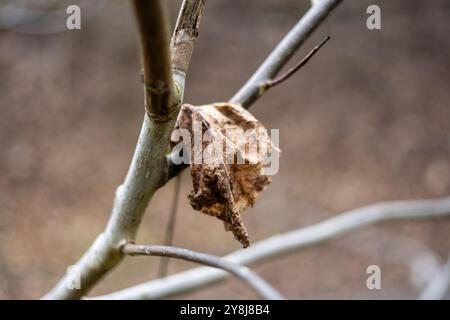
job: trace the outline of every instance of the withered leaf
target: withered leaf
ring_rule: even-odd
[[[249,112],[237,104],[225,103],[214,103],[214,104],[199,106],[183,105],[177,121],[176,129],[186,129],[190,134],[190,165],[193,188],[189,195],[190,203],[194,209],[222,220],[227,231],[232,231],[236,239],[246,248],[250,245],[249,236],[240,214],[246,209],[254,204],[257,196],[270,182],[269,178],[262,173],[264,158],[271,154],[273,148],[271,140],[262,124]]]

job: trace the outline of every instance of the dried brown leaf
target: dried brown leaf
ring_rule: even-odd
[[[273,146],[264,126],[249,112],[237,104],[223,103],[217,103],[197,107],[189,105],[183,105],[177,123],[177,128],[187,129],[192,136],[191,141],[190,165],[193,184],[193,189],[189,195],[190,203],[194,209],[218,218],[223,221],[227,231],[232,231],[236,239],[246,248],[250,245],[248,233],[240,215],[243,211],[254,204],[257,196],[270,182],[269,178],[262,174],[264,156],[271,154]],[[204,138],[196,145],[196,134]],[[201,145],[201,149],[197,148]]]

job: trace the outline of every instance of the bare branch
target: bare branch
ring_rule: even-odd
[[[343,1],[341,0],[323,0],[312,6],[302,18],[289,32],[270,54],[254,74],[240,90],[231,98],[230,102],[242,104],[243,107],[247,108],[260,97],[259,85],[275,77],[276,75],[294,54],[303,43],[322,22],[335,7]]]
[[[428,200],[393,201],[375,204],[346,212],[312,226],[273,236],[258,242],[248,249],[236,251],[224,257],[228,260],[243,265],[259,262],[295,252],[301,249],[318,244],[355,230],[377,223],[394,220],[440,218],[450,216],[450,197]],[[204,267],[200,267],[172,275],[166,278],[152,281],[96,298],[105,299],[157,299],[183,293],[206,286],[226,278],[227,274],[222,271]]]
[[[279,300],[284,299],[278,291],[277,291],[264,280],[248,268],[215,256],[177,247],[150,245],[145,245],[125,244],[122,249],[123,253],[130,255],[143,255],[167,257],[185,260],[224,270],[230,273],[249,285],[261,298],[272,300]]]
[[[172,57],[173,69],[186,75],[188,69],[190,60],[193,52],[195,39],[198,37],[199,26],[206,0],[185,0],[182,5],[177,21],[172,40],[173,45],[172,48]]]
[[[120,247],[125,243],[135,238],[145,210],[154,193],[167,181],[167,163],[165,154],[178,112],[181,106],[184,87],[184,77],[174,73],[175,86],[172,85],[171,75],[167,73],[171,68],[170,62],[167,58],[169,50],[168,41],[163,38],[168,37],[162,7],[163,0],[141,1],[133,0],[139,26],[144,69],[144,76],[146,84],[146,113],[134,155],[124,182],[117,190],[111,215],[105,230],[76,264],[77,269],[81,275],[81,289],[71,289],[77,280],[78,273],[66,274],[49,293],[45,295],[43,299],[77,299],[85,295],[105,274],[119,263],[123,257]],[[172,60],[180,44],[172,40]],[[182,14],[178,25],[192,19],[192,15],[186,16]],[[186,0],[184,4],[193,2],[205,2],[198,0]],[[193,54],[191,49],[188,55]]]
[[[180,100],[183,101],[186,75],[188,70],[191,57],[193,53],[195,41],[198,36],[199,25],[201,20],[204,7],[206,3],[206,0],[184,0],[180,11],[172,38],[171,52],[172,60],[172,68],[173,76],[179,90]]]

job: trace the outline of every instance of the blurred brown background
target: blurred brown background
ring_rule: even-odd
[[[438,197],[450,194],[450,47],[449,0],[393,0],[346,0],[328,19],[298,53],[291,65],[328,34],[332,39],[308,65],[286,83],[265,95],[250,110],[269,128],[280,128],[282,155],[280,170],[269,189],[262,193],[255,207],[243,215],[253,241],[278,233],[313,224],[343,211],[382,200]],[[64,10],[68,4],[79,4],[82,11],[82,30],[64,32],[65,14],[49,22],[44,17],[14,25],[0,10],[0,171],[0,298],[38,298],[52,287],[70,264],[75,262],[106,224],[116,188],[125,176],[137,138],[143,115],[143,95],[139,75],[140,68],[135,26],[128,1],[6,1],[0,1],[0,8],[14,7],[32,10]],[[419,263],[425,276],[435,272],[433,262],[414,259],[430,251],[445,260],[450,251],[449,220],[399,221],[379,225],[256,267],[256,271],[289,298],[415,298],[423,288],[424,280],[411,275],[410,265]],[[284,0],[208,0],[188,78],[185,101],[195,105],[226,100],[245,82],[279,40],[307,10],[308,1]],[[186,171],[182,178],[182,191],[175,236],[175,245],[221,255],[240,248],[231,233],[225,233],[221,222],[191,209],[186,198],[190,185],[190,176]],[[97,286],[92,294],[105,293],[155,278],[159,258],[129,258]],[[173,180],[153,198],[139,233],[139,243],[162,243],[174,187]],[[234,280],[227,281],[177,298],[256,298],[246,286]],[[366,28],[366,7],[377,3],[382,9],[382,30],[373,32]],[[366,267],[372,264],[380,265],[382,274],[382,290],[367,290],[366,285]],[[170,273],[193,267],[190,263],[171,261]],[[170,1],[173,24],[181,1]]]

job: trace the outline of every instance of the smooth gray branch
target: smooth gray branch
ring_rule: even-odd
[[[253,272],[248,268],[229,261],[223,258],[182,248],[168,246],[150,245],[145,245],[125,244],[122,249],[123,253],[129,255],[142,255],[167,257],[185,260],[216,268],[224,270],[230,273],[249,285],[261,298],[272,300],[279,300],[284,299],[281,294],[277,291],[263,279]]]
[[[358,229],[377,223],[394,220],[419,219],[437,218],[450,216],[450,197],[440,198],[441,199],[396,201],[379,203],[346,212],[312,226],[273,236],[255,243],[250,248],[243,250],[242,249],[224,257],[230,261],[243,265],[260,262],[296,252],[301,249],[322,243]],[[97,297],[103,299],[158,299],[191,291],[225,279],[227,275],[224,271],[204,267],[200,267],[175,274],[163,279],[151,281],[109,294]]]

